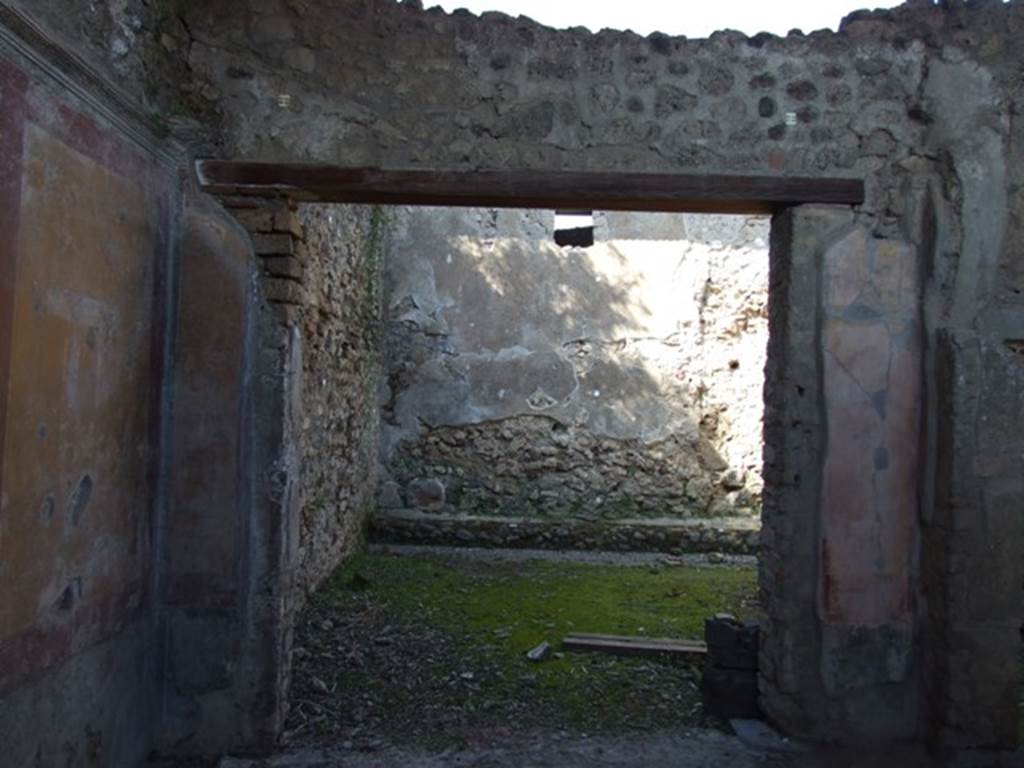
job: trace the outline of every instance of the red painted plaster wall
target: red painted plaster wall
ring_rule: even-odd
[[[176,177],[117,130],[52,91],[44,76],[0,57],[0,484],[0,715],[8,735],[2,740],[12,765],[31,764],[106,765],[137,757],[148,738],[155,661],[149,639],[153,558],[151,533],[162,373],[162,283],[169,253],[170,210],[175,196]]]

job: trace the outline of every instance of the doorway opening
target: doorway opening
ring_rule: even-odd
[[[569,650],[576,636],[702,643],[705,619],[725,612],[747,621],[758,618],[756,562],[761,494],[761,406],[767,337],[768,217],[589,210],[585,237],[559,242],[563,214],[549,209],[311,206],[298,209],[306,234],[306,284],[334,283],[334,306],[365,308],[346,320],[380,325],[362,335],[334,328],[321,308],[316,337],[332,340],[306,348],[307,411],[352,429],[351,395],[331,391],[350,386],[354,374],[338,375],[376,342],[378,355],[360,376],[378,381],[379,437],[376,466],[360,471],[377,479],[369,516],[371,548],[353,557],[312,595],[297,630],[288,738],[298,743],[323,740],[371,746],[377,741],[436,746],[466,745],[511,723],[594,733],[715,724],[700,703],[704,654],[649,649],[637,657]],[[337,486],[352,482],[351,475],[324,482],[346,449],[321,431],[304,446],[307,475],[319,473],[305,500],[308,535],[357,526],[362,509],[345,508],[353,523],[338,526]],[[756,671],[744,670],[752,702],[756,694]]]
[[[546,210],[573,209],[610,212],[623,210],[743,214],[781,214],[773,220],[771,280],[776,299],[768,312],[773,330],[766,382],[767,426],[782,447],[765,466],[773,471],[764,502],[769,562],[760,568],[759,583],[766,599],[765,620],[771,628],[761,652],[769,663],[759,681],[770,687],[778,682],[771,672],[788,671],[803,647],[789,642],[787,633],[799,599],[800,626],[814,627],[813,606],[801,597],[805,584],[813,584],[818,544],[812,526],[789,532],[796,520],[792,514],[779,526],[779,514],[792,512],[813,522],[815,484],[800,482],[802,470],[813,476],[814,468],[804,464],[820,454],[821,435],[802,414],[818,413],[819,397],[812,375],[819,363],[811,336],[816,308],[817,243],[848,224],[853,210],[839,206],[800,206],[807,201],[855,205],[863,199],[863,185],[856,180],[615,174],[504,172],[477,173],[397,171],[211,162],[199,164],[200,181],[207,191],[234,197],[228,205],[240,211],[254,206],[244,201],[255,195],[286,195],[286,201],[269,206],[275,210],[292,201],[485,208]],[[336,258],[315,264],[319,249],[302,240],[303,223],[291,227],[294,216],[284,211],[281,219],[255,211],[247,215],[261,261],[266,265],[264,294],[291,341],[285,348],[308,356],[308,344],[346,335],[343,322],[330,329],[332,313],[367,305],[324,283],[323,275],[337,264]],[[296,424],[345,429],[378,411],[356,405],[339,412],[304,397],[311,384],[334,393],[329,376],[319,377],[303,368],[303,394],[288,401],[296,405]],[[349,227],[358,251],[376,256],[349,260],[376,275],[370,282],[381,286],[379,267],[385,260],[386,210],[356,205],[362,218]],[[303,523],[294,569],[299,576],[313,571],[308,566],[309,552],[337,553],[344,547],[331,540],[324,548],[315,533],[332,513],[331,499],[322,506],[302,487]],[[428,478],[414,487],[419,515],[437,517],[449,501],[447,487]],[[558,406],[557,393],[538,385],[524,394],[532,416]],[[427,368],[442,382],[456,356],[480,363],[482,355],[447,354],[442,351]],[[348,510],[363,508],[351,489],[328,480],[320,486],[343,500]],[[390,493],[398,509],[407,511],[408,490],[380,483],[380,501]],[[490,362],[505,363],[529,355],[515,346],[489,350],[503,354]],[[379,327],[380,345],[352,341],[352,349],[383,349],[386,327]],[[357,592],[373,582],[366,574],[352,575],[351,586]],[[800,562],[800,580],[778,567],[779,562]],[[530,373],[529,381],[556,368],[534,370],[522,365],[510,373]],[[446,331],[440,323],[424,336],[443,340]],[[487,287],[501,286],[502,272],[493,269]],[[381,387],[379,403],[388,403],[390,382]],[[322,679],[313,688],[331,695],[332,686]],[[322,442],[304,439],[303,453],[313,444],[313,456]],[[421,345],[416,354],[424,357],[439,350]],[[310,652],[300,644],[294,651],[297,659]],[[307,580],[310,587],[323,581],[323,573]],[[341,279],[341,285],[358,285],[367,281]],[[311,465],[303,461],[303,486]],[[372,382],[375,377],[358,374],[359,382]],[[464,390],[472,383],[469,375],[462,375]],[[288,259],[279,260],[280,248],[287,248]],[[424,304],[403,307],[415,314]],[[334,623],[328,618],[321,622],[329,632]],[[342,343],[343,358],[353,357]],[[491,393],[500,401],[501,387]],[[404,370],[418,367],[415,359]],[[620,408],[618,418],[631,412]],[[319,295],[304,296],[307,288]],[[318,561],[332,563],[332,555]]]

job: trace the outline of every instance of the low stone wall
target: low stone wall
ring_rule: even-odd
[[[404,447],[389,467],[392,480],[382,489],[381,502],[385,508],[411,507],[426,510],[519,517],[528,514],[539,519],[611,519],[634,517],[680,517],[754,513],[758,497],[747,488],[744,472],[730,469],[707,439],[699,436],[695,444],[676,434],[651,444],[639,439],[614,439],[542,416],[523,416],[466,427],[424,427],[416,443]]]
[[[757,521],[732,518],[695,521],[627,519],[601,522],[575,521],[554,522],[532,519],[434,515],[408,511],[375,514],[371,523],[371,540],[381,543],[568,550],[639,552],[663,552],[676,555],[703,553],[711,555],[757,555],[759,543],[759,525]]]
[[[588,248],[561,248],[554,243],[552,212],[397,208],[391,215],[387,252],[386,389],[380,506],[456,514],[525,517],[550,520],[728,516],[755,517],[760,513],[762,388],[766,335],[768,220],[749,217],[595,213],[595,244]]]

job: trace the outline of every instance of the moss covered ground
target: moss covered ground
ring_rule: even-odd
[[[450,557],[361,554],[337,571],[310,600],[296,638],[294,705],[289,723],[291,738],[402,741],[440,746],[474,744],[511,727],[540,726],[579,732],[602,732],[710,724],[699,708],[699,669],[693,661],[619,657],[559,652],[559,643],[568,632],[582,632],[686,638],[702,638],[704,618],[723,611],[745,618],[756,615],[756,574],[753,569],[590,565],[571,562],[497,562]],[[525,653],[546,639],[556,652],[542,663],[528,661]]]

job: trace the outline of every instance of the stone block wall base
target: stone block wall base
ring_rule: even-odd
[[[675,521],[644,520],[606,521],[541,521],[530,519],[448,516],[405,511],[400,512],[380,511],[371,518],[369,537],[371,542],[378,543],[573,550],[664,552],[670,554],[713,554],[750,556],[757,555],[760,531],[759,521],[752,519],[718,519]]]

